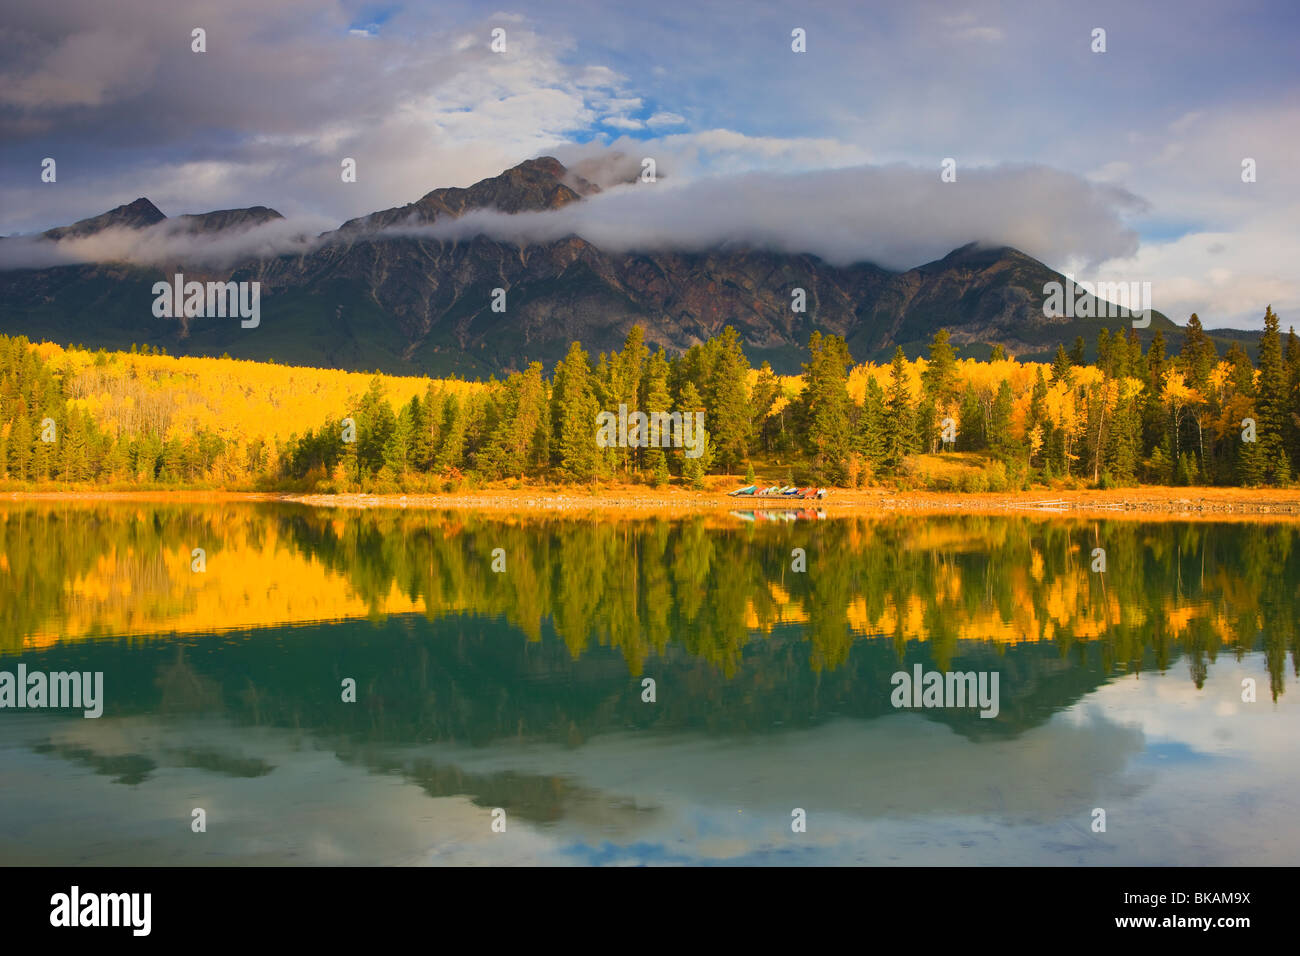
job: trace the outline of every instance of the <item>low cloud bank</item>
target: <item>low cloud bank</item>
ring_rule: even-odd
[[[891,269],[909,269],[973,241],[1010,245],[1047,262],[1073,260],[1094,263],[1136,253],[1139,236],[1123,218],[1144,208],[1141,199],[1124,190],[1043,166],[1008,166],[958,171],[957,182],[941,183],[938,171],[904,166],[862,167],[796,174],[754,173],[676,183],[669,177],[653,183],[616,184],[640,167],[625,160],[574,169],[607,190],[555,211],[509,215],[483,210],[427,226],[392,227],[389,232],[450,240],[482,236],[523,243],[549,242],[575,234],[608,251],[684,250],[753,247],[788,253],[811,253],[839,266],[866,260]]]
[[[1123,219],[1145,207],[1140,199],[1125,190],[1044,166],[1005,166],[958,170],[956,182],[942,183],[938,171],[906,166],[866,166],[801,173],[752,172],[724,177],[676,181],[670,175],[652,183],[626,182],[640,172],[640,161],[619,154],[578,164],[574,172],[600,184],[604,191],[557,210],[512,215],[480,210],[454,220],[389,227],[380,234],[456,241],[481,236],[518,243],[545,243],[576,234],[608,252],[761,248],[784,253],[810,253],[838,266],[866,260],[897,271],[915,267],[973,241],[1013,246],[1048,263],[1069,261],[1093,264],[1137,253],[1138,237]],[[179,219],[138,230],[110,229],[88,237],[50,241],[31,236],[0,240],[0,268],[36,268],[92,262],[185,263],[221,268],[252,258],[308,253],[331,239],[322,220],[280,220],[216,234],[188,234]]]

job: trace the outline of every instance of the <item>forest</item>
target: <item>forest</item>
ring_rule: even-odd
[[[854,364],[842,338],[813,331],[801,376],[777,376],[766,363],[754,370],[734,327],[675,356],[648,347],[641,327],[632,328],[621,350],[593,357],[576,341],[548,376],[541,364],[486,382],[363,374],[216,358],[176,358],[139,349],[110,353],[0,336],[0,481],[5,488],[176,488],[337,492],[443,492],[498,483],[510,487],[610,482],[704,487],[706,476],[844,487],[945,488],[964,491],[1010,491],[1037,486],[1106,488],[1136,485],[1290,486],[1300,459],[1300,341],[1293,328],[1284,336],[1270,306],[1254,360],[1236,344],[1221,356],[1194,313],[1176,354],[1158,333],[1144,350],[1136,334],[1100,330],[1092,351],[1081,337],[1057,347],[1054,362],[1021,362],[996,346],[989,361],[960,358],[946,331],[936,333],[925,357],[909,361],[899,348],[888,365]],[[692,457],[673,447],[600,447],[596,416],[622,407],[647,412],[704,412],[703,454]],[[957,472],[943,470],[945,460],[963,464]]]

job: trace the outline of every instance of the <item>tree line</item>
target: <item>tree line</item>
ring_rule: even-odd
[[[1222,357],[1193,313],[1178,352],[1170,354],[1160,331],[1144,349],[1135,331],[1100,330],[1091,364],[1081,336],[1068,351],[1062,343],[1051,363],[1020,363],[995,345],[990,361],[960,360],[946,330],[936,333],[924,358],[909,361],[900,346],[887,366],[854,365],[843,338],[814,331],[800,377],[777,376],[767,362],[753,370],[734,327],[675,356],[648,346],[642,328],[632,328],[621,349],[593,357],[576,341],[548,378],[540,363],[473,389],[440,379],[395,408],[378,377],[330,418],[283,441],[234,440],[210,427],[162,430],[144,417],[131,427],[99,418],[25,338],[0,337],[0,478],[9,482],[266,487],[329,491],[446,490],[470,483],[508,481],[685,483],[699,487],[708,473],[804,484],[925,483],[918,457],[955,452],[982,464],[980,489],[1022,488],[1042,480],[1106,487],[1139,484],[1288,485],[1300,460],[1300,342],[1293,328],[1284,339],[1271,306],[1266,311],[1256,362],[1235,342]],[[596,440],[597,415],[621,407],[646,413],[704,413],[705,433],[698,457],[669,446],[602,447]]]

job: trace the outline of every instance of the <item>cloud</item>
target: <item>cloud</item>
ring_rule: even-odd
[[[907,269],[939,257],[971,241],[1011,245],[1046,261],[1078,257],[1089,263],[1137,253],[1137,235],[1124,224],[1124,215],[1143,208],[1141,200],[1123,190],[1042,166],[1005,166],[961,171],[957,183],[941,183],[937,171],[899,165],[785,174],[754,172],[728,177],[699,179],[675,185],[670,177],[653,184],[617,185],[585,200],[550,212],[509,215],[484,210],[432,226],[399,228],[397,232],[451,240],[481,235],[518,242],[550,242],[575,234],[609,251],[754,247],[789,253],[811,253],[839,266],[865,260],[893,269]],[[605,182],[630,178],[639,168],[627,154],[611,154],[603,166],[595,155],[577,167]]]
[[[27,110],[54,110],[72,107],[96,107],[147,88],[159,58],[144,37],[110,29],[99,29],[67,35],[56,42],[42,44],[39,39],[28,37],[37,52],[16,53],[11,67],[0,74],[0,105]],[[6,30],[5,42],[18,39]]]
[[[605,147],[624,152],[634,177],[643,157],[655,158],[662,186],[685,188],[692,180],[757,172],[793,173],[899,162],[926,169],[953,155],[964,171],[1005,162],[1043,163],[1142,195],[1149,211],[1125,222],[1162,251],[1142,263],[1160,265],[1156,288],[1206,290],[1231,322],[1261,313],[1246,284],[1281,292],[1293,286],[1300,234],[1269,209],[1294,209],[1300,192],[1294,155],[1300,146],[1294,11],[1282,0],[1263,0],[1250,18],[1202,3],[1194,16],[1170,16],[1174,3],[1115,5],[1106,18],[1112,53],[1090,53],[1090,28],[1064,1],[946,0],[927,6],[892,0],[865,10],[842,2],[800,8],[811,46],[805,56],[790,52],[790,10],[759,5],[740,30],[726,10],[680,0],[620,12],[616,21],[584,4],[553,4],[521,16],[476,0],[455,0],[430,19],[425,5],[399,0],[378,11],[352,0],[225,0],[218,12],[205,0],[63,0],[55,5],[30,1],[6,6],[0,37],[0,233],[43,230],[145,195],[167,208],[205,209],[268,203],[290,216],[327,216],[335,222],[408,202],[439,186],[466,186],[532,155],[584,158]],[[1218,264],[1234,277],[1212,284],[1194,245],[1172,246],[1177,236],[1223,236]],[[341,184],[338,164],[344,155],[358,159],[358,182]],[[491,53],[490,31],[503,24],[509,31],[509,53]],[[1259,181],[1247,187],[1239,179],[1244,157],[1258,160]],[[626,181],[624,165],[595,162],[612,186]],[[58,160],[58,185],[40,182],[39,160]],[[190,30],[208,29],[208,53],[190,51]],[[1048,239],[1043,248],[1083,249],[1093,242]],[[1028,231],[996,213],[989,222]]]
[[[206,208],[268,203],[288,214],[330,215],[337,221],[410,201],[440,186],[465,186],[595,127],[602,117],[629,131],[641,106],[621,72],[603,63],[573,60],[574,40],[563,32],[541,32],[519,16],[463,8],[431,21],[424,10],[398,5],[377,29],[359,22],[340,4],[301,0],[228,0],[218,15],[198,0],[179,0],[162,8],[146,0],[120,0],[110,5],[72,0],[57,16],[33,3],[22,7],[0,29],[0,233],[42,230],[144,194],[166,205]],[[489,47],[491,28],[503,22],[510,28],[508,54],[494,54]],[[37,161],[49,155],[60,165],[58,186],[40,182]],[[358,160],[359,178],[345,186],[338,173],[343,156]],[[190,50],[190,30],[197,24],[208,29],[206,54]],[[188,178],[199,168],[210,172],[205,178]]]
[[[666,127],[685,125],[686,121],[685,117],[679,114],[667,111],[658,111],[651,115],[646,121],[646,125],[652,129],[660,129]]]
[[[1152,305],[1176,321],[1183,322],[1195,311],[1207,328],[1261,328],[1265,306],[1271,304],[1280,317],[1282,329],[1300,325],[1300,282],[1295,278],[1294,261],[1300,250],[1300,242],[1279,243],[1273,238],[1284,221],[1296,222],[1300,207],[1277,210],[1277,222],[1234,233],[1194,232],[1166,242],[1145,242],[1134,256],[1117,258],[1098,267],[1099,274],[1151,282]]]
[[[615,116],[605,118],[601,120],[602,124],[613,128],[625,130],[638,130],[644,128],[645,124],[642,121],[624,116]]]
[[[643,160],[654,159],[657,177],[680,181],[757,171],[785,172],[859,166],[871,160],[868,150],[831,138],[781,137],[757,137],[726,129],[709,129],[694,132],[671,134],[648,139],[635,139],[623,136],[608,142],[596,140],[581,144],[565,143],[547,150],[570,169],[603,187],[629,182],[640,174]]]
[[[319,233],[333,225],[318,219],[275,220],[245,229],[228,229],[218,233],[187,233],[184,220],[170,219],[142,229],[109,228],[89,236],[52,241],[35,236],[9,237],[0,242],[0,269],[37,269],[88,263],[122,262],[148,266],[160,266],[181,263],[224,270],[251,258],[263,258],[286,254],[304,254],[320,246]]]

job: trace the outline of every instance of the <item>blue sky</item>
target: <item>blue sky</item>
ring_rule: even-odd
[[[892,266],[930,250],[922,230],[940,239],[945,206],[960,188],[961,228],[982,212],[989,241],[1015,241],[1061,270],[1152,281],[1154,304],[1180,322],[1195,309],[1209,325],[1258,326],[1265,303],[1299,325],[1300,118],[1297,7],[1294,3],[771,3],[668,2],[642,6],[572,0],[524,5],[232,0],[217,9],[196,0],[171,3],[20,0],[0,31],[0,234],[36,231],[148,195],[169,215],[261,203],[323,228],[371,210],[404,204],[439,186],[469,184],[532,156],[552,153],[568,163],[651,154],[674,186],[770,175],[769,196],[797,180],[804,226],[814,236],[822,216],[844,231],[843,177],[819,191],[816,177],[836,170],[862,169],[861,189],[884,192],[859,208],[862,234],[888,229],[892,235],[844,238],[845,257],[895,244]],[[909,216],[888,205],[891,195],[933,178],[945,157],[957,159],[959,181],[923,216]],[[753,223],[721,206],[712,212],[743,238]],[[337,169],[342,156],[358,159],[358,182],[342,185]],[[58,160],[58,182],[39,182],[42,158]],[[1008,196],[1005,181],[1024,175],[1022,209]],[[191,52],[190,31],[207,29],[207,53]],[[506,53],[488,49],[494,27],[506,30]],[[1241,182],[1241,161],[1256,160],[1257,182]],[[791,30],[806,30],[807,52],[791,51]],[[762,191],[731,189],[749,204],[766,202]],[[1091,50],[1095,28],[1106,30],[1106,52]],[[1044,178],[1021,171],[1039,166],[1062,175]],[[695,224],[663,222],[666,236]]]

